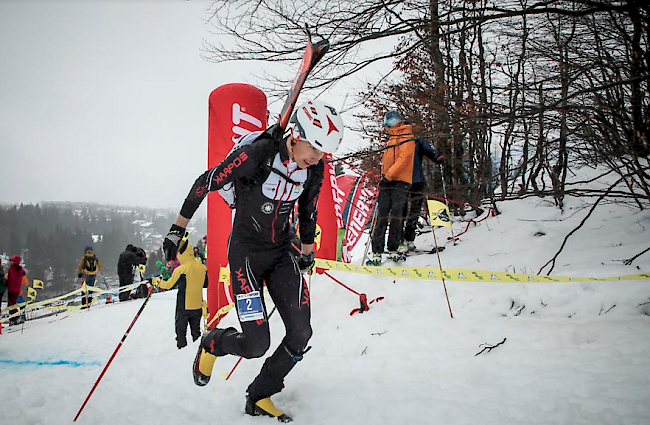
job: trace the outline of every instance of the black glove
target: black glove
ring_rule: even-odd
[[[301,254],[298,258],[298,265],[301,273],[311,273],[312,270],[315,264],[315,252],[313,251],[308,254]]]
[[[165,256],[166,261],[171,261],[176,257],[177,251],[181,240],[185,234],[185,229],[175,224],[174,223],[171,227],[169,232],[163,242],[163,249]]]
[[[78,276],[78,278],[82,278],[83,274],[81,273],[79,273]]]

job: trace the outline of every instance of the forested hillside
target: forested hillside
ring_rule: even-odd
[[[49,202],[41,204],[26,204],[0,207],[0,254],[12,255],[17,254],[22,256],[30,280],[39,279],[45,281],[45,288],[39,291],[39,296],[54,296],[74,289],[77,275],[76,268],[86,246],[92,246],[96,254],[103,264],[103,275],[110,278],[115,275],[118,257],[128,244],[144,247],[149,257],[148,272],[152,271],[156,260],[161,258],[160,250],[161,242],[175,216],[176,212],[152,209],[110,206],[95,204],[64,202],[56,203]],[[205,235],[205,219],[196,219],[197,229],[195,233],[197,238]]]

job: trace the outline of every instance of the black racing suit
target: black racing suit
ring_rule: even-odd
[[[284,379],[302,355],[311,336],[309,291],[291,251],[290,233],[290,217],[297,199],[300,241],[304,244],[313,244],[315,235],[317,203],[324,172],[324,161],[300,170],[289,156],[285,142],[272,139],[268,131],[260,134],[253,143],[236,149],[222,162],[198,177],[181,210],[182,217],[190,219],[208,192],[220,189],[229,182],[234,182],[236,197],[236,211],[229,243],[228,256],[234,298],[257,291],[262,292],[263,281],[286,327],[286,335],[277,349],[265,362],[260,373],[248,388],[249,397],[255,402],[281,391]],[[270,336],[267,311],[262,297],[262,310],[257,319],[247,319],[245,308],[236,303],[242,333],[231,329],[216,329],[207,334],[202,343],[207,351],[218,356],[231,354],[247,358],[262,357],[270,347]]]

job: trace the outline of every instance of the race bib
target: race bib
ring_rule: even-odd
[[[259,291],[253,291],[246,294],[237,294],[237,309],[240,322],[254,321],[264,319],[264,314],[261,297]]]

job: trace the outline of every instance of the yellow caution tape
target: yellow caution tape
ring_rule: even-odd
[[[442,276],[439,269],[423,267],[397,267],[375,266],[364,266],[328,260],[316,259],[316,267],[325,269],[342,271],[360,274],[398,278],[429,280],[441,280],[441,276],[446,280],[453,281],[482,282],[527,283],[534,283],[551,282],[555,283],[570,282],[593,282],[639,280],[650,279],[650,273],[644,273],[620,276],[606,277],[569,277],[536,275],[467,269],[442,269]]]
[[[82,293],[94,292],[98,294],[112,294],[116,292],[123,292],[130,291],[138,287],[142,284],[149,282],[146,279],[145,281],[137,282],[120,288],[116,291],[109,291],[100,289],[93,286],[87,286],[84,282],[80,288],[65,294],[49,299],[37,302],[30,302],[30,301],[19,303],[6,307],[0,311],[0,313],[4,313],[16,309],[20,310],[15,313],[4,318],[7,320],[18,316],[30,311],[40,309],[46,309],[58,311],[70,311],[80,309],[81,305],[76,306],[60,305],[54,305],[55,303]],[[95,302],[97,298],[93,298],[93,302]]]
[[[536,275],[467,269],[442,269],[444,280],[455,281],[481,282],[528,283],[537,283],[550,282],[554,283],[573,282],[595,282],[641,280],[650,279],[650,273],[645,273],[608,277],[571,277]],[[441,280],[440,269],[423,267],[364,266],[330,260],[316,259],[316,268],[341,271],[361,274],[394,278],[418,279],[423,280]],[[221,267],[220,280],[229,279],[229,272],[227,268]]]
[[[650,279],[650,273],[642,273],[618,276],[604,277],[580,277],[550,276],[467,269],[443,269],[441,274],[440,269],[424,267],[405,267],[365,266],[331,260],[315,259],[317,268],[384,277],[426,280],[443,280],[455,281],[478,282],[528,283],[605,282],[646,280]],[[92,286],[88,286],[84,283],[82,287],[69,293],[53,298],[37,302],[25,302],[9,306],[1,310],[3,313],[13,309],[18,309],[26,306],[30,311],[38,308],[56,310],[76,310],[82,306],[73,306],[53,305],[57,302],[82,292],[95,292],[99,294],[110,294],[116,292],[103,290]],[[230,275],[229,268],[221,267],[218,281],[229,283]],[[130,285],[119,288],[118,292],[129,291],[149,281],[136,282]],[[221,308],[213,318],[219,317],[233,308],[234,303]],[[18,316],[23,312],[18,312],[4,319]]]

